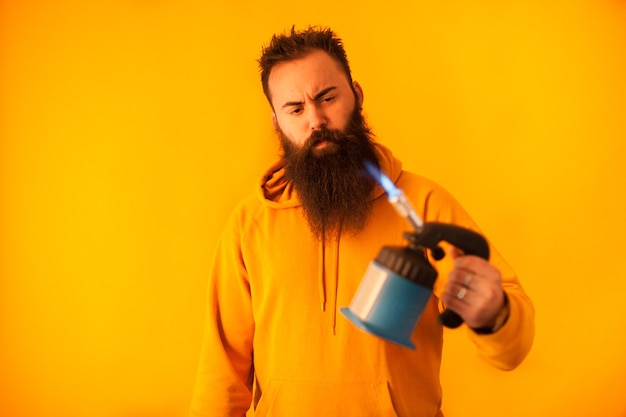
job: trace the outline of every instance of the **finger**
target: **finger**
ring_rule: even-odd
[[[457,282],[449,281],[446,285],[442,297],[444,301],[448,301],[452,305],[460,303],[468,303],[468,299],[472,297],[473,288],[468,287],[463,285]]]
[[[472,270],[456,268],[449,273],[448,278],[449,280],[465,287],[470,287],[472,283],[476,279],[474,279],[477,274]]]
[[[463,286],[458,290],[458,291],[456,294],[456,298],[461,301],[464,301],[466,296],[467,295],[469,291],[467,287]]]
[[[451,245],[449,254],[453,260],[459,258],[459,257],[464,256],[464,252],[460,249],[454,246],[452,246]]]
[[[442,301],[445,309],[452,311],[458,314],[465,322],[465,317],[467,313],[467,309],[471,307],[463,300],[459,300],[456,296],[452,296],[449,294],[444,294],[442,297]],[[468,297],[467,293],[464,297]]]
[[[453,281],[464,287],[470,287],[472,283],[477,275],[475,271],[470,270],[466,269],[454,269],[449,275],[449,280]]]
[[[457,268],[470,270],[475,271],[481,271],[494,268],[487,260],[480,257],[473,255],[465,255],[454,258],[454,267]]]

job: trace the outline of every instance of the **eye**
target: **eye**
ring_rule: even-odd
[[[333,101],[336,97],[337,96],[329,96],[322,98],[322,101],[325,102],[329,102]]]
[[[298,115],[298,114],[302,113],[303,109],[302,107],[294,107],[290,112],[291,115]]]

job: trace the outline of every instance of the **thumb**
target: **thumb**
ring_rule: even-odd
[[[450,251],[449,255],[450,255],[452,259],[457,259],[457,258],[465,255],[465,253],[460,249],[454,246],[450,246]]]

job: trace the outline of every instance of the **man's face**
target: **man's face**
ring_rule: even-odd
[[[362,95],[359,88],[352,89],[345,75],[326,53],[312,53],[303,59],[282,64],[276,79],[272,80],[273,71],[270,75],[270,91],[276,112],[275,126],[281,142],[286,178],[291,181],[301,201],[305,216],[314,235],[321,240],[332,238],[343,231],[358,232],[363,228],[371,210],[370,196],[374,186],[373,181],[363,175],[363,161],[377,162],[371,133],[364,120],[359,106]]]
[[[272,115],[274,126],[297,147],[301,147],[314,132],[324,128],[341,131],[345,129],[356,106],[361,107],[363,96],[359,83],[350,84],[347,77],[338,63],[325,52],[317,50],[302,58],[278,64],[271,71],[268,81],[271,103],[274,111]],[[322,141],[315,146],[320,150],[325,148],[328,144]]]

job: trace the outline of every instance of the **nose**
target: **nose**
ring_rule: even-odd
[[[313,131],[319,130],[325,127],[328,121],[325,113],[323,109],[318,106],[311,106],[309,113],[309,122],[310,130]]]

